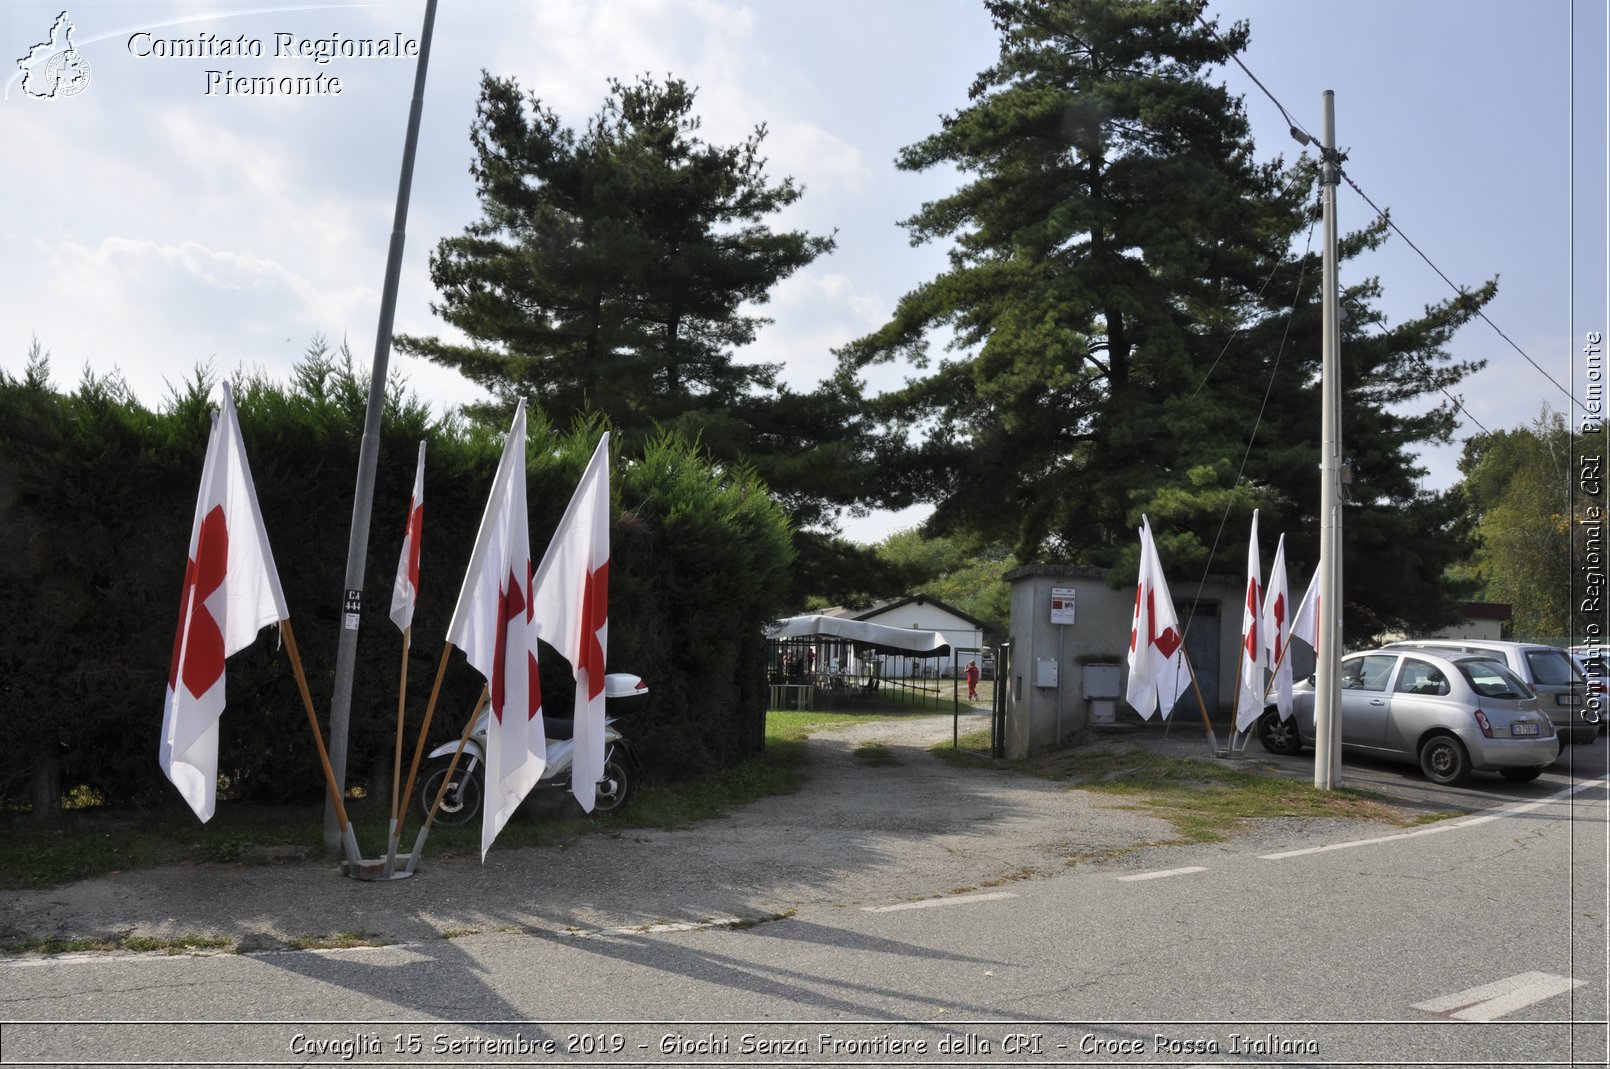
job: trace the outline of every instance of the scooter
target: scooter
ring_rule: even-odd
[[[640,677],[625,672],[605,675],[604,771],[597,784],[594,814],[607,815],[622,810],[631,795],[637,760],[616,725],[617,718],[637,709],[647,700],[648,686]],[[436,824],[459,825],[476,818],[482,807],[486,732],[490,710],[482,708],[435,816]],[[536,787],[570,791],[574,743],[572,718],[545,716],[546,767]],[[428,816],[445,779],[458,742],[441,744],[427,755],[436,763],[425,777],[417,795],[421,813]]]

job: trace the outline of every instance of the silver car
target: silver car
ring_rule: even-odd
[[[1600,703],[1591,701],[1587,680],[1573,658],[1565,650],[1541,644],[1509,641],[1464,639],[1425,639],[1390,643],[1383,650],[1417,649],[1445,657],[1478,656],[1499,661],[1522,679],[1537,696],[1542,710],[1550,717],[1563,744],[1589,744],[1599,735]]]
[[[1529,686],[1507,667],[1493,660],[1475,656],[1444,656],[1421,650],[1383,650],[1346,656],[1341,662],[1341,732],[1344,751],[1417,762],[1426,777],[1440,784],[1462,784],[1473,771],[1495,771],[1513,782],[1535,779],[1560,753],[1560,739]],[[1314,741],[1314,691],[1312,679],[1294,688],[1292,715],[1283,722],[1273,707],[1258,722],[1259,741],[1272,754],[1295,754]]]

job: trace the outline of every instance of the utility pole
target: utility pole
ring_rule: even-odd
[[[1340,786],[1340,691],[1339,664],[1341,648],[1340,610],[1342,598],[1342,520],[1341,391],[1339,365],[1340,332],[1336,206],[1340,162],[1335,149],[1334,92],[1327,89],[1323,95],[1324,118],[1321,169],[1321,198],[1324,230],[1322,304],[1322,416],[1320,585],[1315,710],[1315,742],[1314,787],[1327,790]]]
[[[385,274],[354,499],[329,732],[329,754],[338,790],[344,792],[351,702],[366,563],[367,547],[379,449],[379,438],[409,202],[437,0],[426,1],[391,238]],[[326,853],[333,856],[341,849],[341,830],[333,802],[327,802],[323,837]]]

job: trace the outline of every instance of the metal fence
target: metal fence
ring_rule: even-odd
[[[1005,707],[1007,688],[999,683],[1009,677],[1010,645],[954,649],[949,674],[952,682],[953,748],[985,758],[998,758],[1004,755]],[[976,674],[969,671],[969,664],[976,666]]]

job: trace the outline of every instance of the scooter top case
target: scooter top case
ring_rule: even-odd
[[[631,673],[610,673],[605,676],[604,692],[606,716],[626,715],[639,711],[646,705],[650,687],[638,676]]]
[[[610,673],[605,676],[604,698],[606,718],[611,719],[641,710],[646,704],[649,691],[647,684],[637,675],[629,673]],[[544,730],[546,738],[551,741],[568,740],[574,737],[574,718],[544,715]]]

